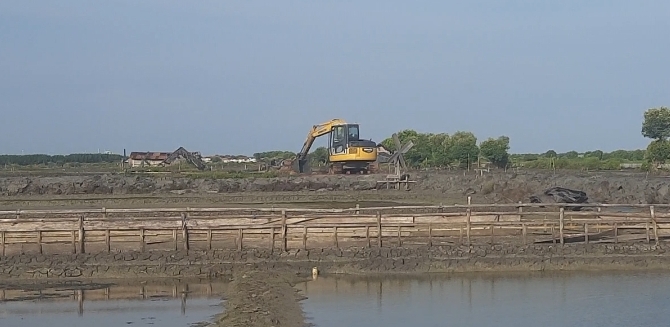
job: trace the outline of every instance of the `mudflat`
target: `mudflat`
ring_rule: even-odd
[[[224,312],[215,318],[213,323],[208,326],[215,327],[264,327],[268,326],[285,327],[300,327],[307,326],[299,301],[305,298],[293,287],[299,282],[304,280],[294,274],[286,272],[270,272],[248,271],[235,274],[226,296],[226,302]]]

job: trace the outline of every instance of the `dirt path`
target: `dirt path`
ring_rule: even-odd
[[[266,271],[262,272],[249,271],[235,275],[227,293],[224,313],[214,319],[210,327],[271,327],[306,327],[305,317],[300,302],[303,298],[293,286],[301,280],[297,276]]]

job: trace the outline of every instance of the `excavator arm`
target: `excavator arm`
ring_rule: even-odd
[[[341,119],[332,119],[330,121],[313,126],[308,135],[300,152],[298,153],[297,158],[298,160],[303,161],[307,158],[308,153],[316,138],[328,134],[331,130],[333,126],[342,125],[347,123]]]

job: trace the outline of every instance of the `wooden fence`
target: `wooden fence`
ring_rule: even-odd
[[[562,204],[520,204],[481,204],[442,206],[415,206],[336,209],[216,208],[106,209],[62,210],[30,210],[0,211],[0,254],[4,256],[19,253],[87,253],[162,250],[180,250],[239,249],[258,247],[280,250],[354,246],[369,246],[436,245],[449,244],[470,245],[484,242],[490,244],[515,242],[521,244],[539,243],[606,242],[653,242],[657,244],[670,234],[670,205],[623,205],[601,204],[578,205]]]

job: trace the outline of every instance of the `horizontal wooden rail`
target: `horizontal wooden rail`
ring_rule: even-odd
[[[600,205],[589,211],[566,211],[565,204],[531,204],[527,206],[546,207],[541,211],[524,211],[524,204],[489,205],[462,206],[418,206],[384,207],[369,214],[370,208],[334,209],[198,208],[49,210],[21,210],[0,212],[0,250],[2,256],[19,253],[50,253],[67,252],[80,253],[167,250],[214,249],[231,248],[241,250],[248,247],[264,247],[282,250],[349,246],[372,246],[420,244],[430,246],[444,244],[470,245],[483,242],[493,244],[503,242],[530,244],[535,243],[643,242],[659,244],[663,237],[670,237],[670,212],[658,212],[656,205]],[[643,212],[621,212],[606,210],[618,207],[647,208]],[[455,212],[445,212],[447,208],[462,210]],[[494,212],[476,209],[496,208]],[[499,210],[512,207],[517,209],[509,211]]]
[[[358,207],[342,209],[322,208],[254,208],[244,207],[234,208],[230,207],[220,208],[204,208],[196,207],[174,208],[148,208],[126,209],[111,208],[81,209],[34,210],[0,210],[0,215],[57,215],[64,214],[68,215],[77,214],[89,215],[94,214],[110,214],[155,213],[225,213],[236,212],[259,213],[273,213],[277,214],[282,212],[291,213],[317,213],[332,214],[386,211],[429,210],[439,210],[496,208],[501,209],[538,208],[577,208],[602,209],[606,208],[647,209],[652,205],[657,209],[670,209],[670,204],[612,204],[590,203],[580,204],[558,203],[506,203],[502,204],[467,204],[415,206]]]

